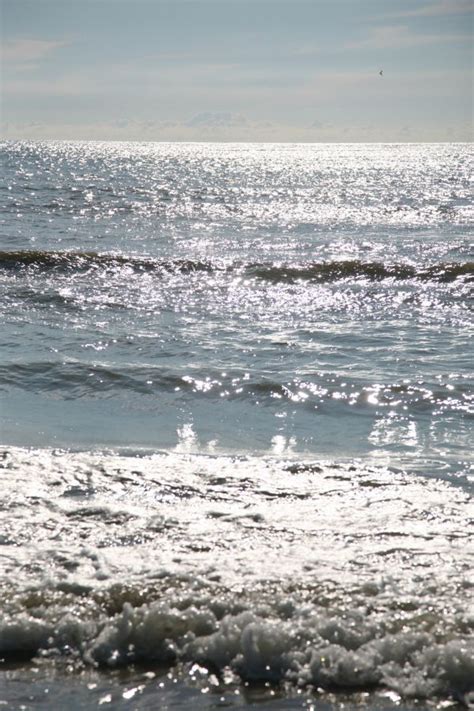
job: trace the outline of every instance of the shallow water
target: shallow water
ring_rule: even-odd
[[[369,703],[374,708],[415,708],[418,703],[468,703],[474,672],[472,641],[472,501],[472,286],[474,266],[469,185],[473,155],[467,145],[398,145],[140,144],[4,142],[2,148],[0,275],[2,330],[0,376],[2,457],[1,594],[0,653],[6,661],[4,700],[21,705],[20,694],[38,693],[38,677],[62,700],[75,694],[77,707],[122,702],[130,686],[137,709],[159,701],[162,708],[241,706],[332,709]]]

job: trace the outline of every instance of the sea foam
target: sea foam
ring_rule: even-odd
[[[221,677],[229,672],[244,682],[287,683],[296,687],[348,690],[390,689],[406,697],[426,698],[465,697],[474,680],[473,613],[468,611],[471,594],[469,541],[465,527],[470,505],[466,492],[451,485],[381,468],[357,464],[174,454],[126,455],[9,448],[2,461],[9,543],[2,558],[2,620],[0,624],[0,655],[7,660],[38,657],[53,664],[59,659],[99,668],[113,668],[131,665],[199,664]]]

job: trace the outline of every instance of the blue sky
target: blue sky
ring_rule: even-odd
[[[1,128],[3,137],[136,140],[398,141],[472,141],[472,51],[473,3],[467,0],[0,0],[2,43],[1,86]]]

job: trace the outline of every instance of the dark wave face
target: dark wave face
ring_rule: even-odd
[[[409,279],[450,281],[459,277],[466,277],[470,279],[474,276],[474,262],[431,265],[425,268],[419,269],[412,265],[394,264],[384,264],[380,262],[362,262],[358,260],[333,261],[332,262],[314,263],[296,267],[291,266],[257,265],[248,268],[249,273],[261,278],[276,282],[283,281],[293,282],[301,280],[312,281],[326,281],[360,279],[364,279],[376,281],[386,279],[408,280]]]
[[[33,143],[2,143],[4,187],[1,192],[0,288],[4,338],[0,371],[4,436],[18,443],[128,444],[149,447],[187,446],[200,451],[244,450],[300,455],[389,457],[426,472],[467,472],[469,453],[469,426],[473,405],[471,390],[472,285],[474,262],[470,244],[469,174],[472,157],[465,146],[254,146]]]
[[[7,251],[0,252],[0,270],[17,270],[26,268],[39,270],[52,269],[56,271],[112,270],[126,267],[137,272],[158,273],[163,272],[182,273],[201,272],[212,273],[216,272],[237,273],[247,277],[254,277],[272,282],[327,281],[364,279],[376,281],[386,279],[408,280],[410,279],[444,281],[451,281],[460,277],[470,281],[474,276],[474,262],[433,264],[420,269],[410,264],[384,264],[380,262],[364,262],[357,260],[336,261],[315,263],[311,262],[298,266],[254,263],[246,264],[214,264],[209,261],[188,260],[180,259],[173,260],[147,259],[110,254],[101,254],[93,252],[45,252],[27,250],[19,252]]]
[[[93,252],[48,252],[27,250],[15,252],[0,252],[0,269],[11,270],[16,270],[24,268],[35,269],[53,269],[57,271],[79,271],[99,269],[107,270],[124,267],[128,267],[138,272],[149,271],[168,271],[184,273],[198,271],[213,271],[213,265],[203,262],[188,260],[162,260],[144,259],[115,255],[101,254]]]

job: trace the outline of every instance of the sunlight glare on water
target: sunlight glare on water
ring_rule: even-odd
[[[11,700],[24,683],[30,697],[43,700],[29,659],[67,702],[74,676],[85,704],[170,704],[172,708],[215,708],[211,686],[226,705],[279,703],[274,708],[305,708],[314,701],[319,711],[363,704],[411,711],[410,698],[432,705],[468,703],[474,675],[470,613],[472,558],[468,525],[472,517],[472,279],[471,150],[463,144],[427,145],[159,144],[19,141],[1,143],[3,181],[0,193],[1,437],[0,467],[5,504],[0,535],[0,656],[9,665]],[[73,675],[63,687],[58,669]]]
[[[470,375],[467,344],[473,331],[469,301],[473,266],[469,259],[469,152],[463,145],[330,145],[42,143],[6,143],[5,160],[8,190],[3,221],[9,228],[3,245],[4,305],[8,316],[6,345],[9,409],[25,408],[28,391],[44,398],[42,442],[113,444],[122,442],[123,417],[127,418],[127,442],[140,446],[174,446],[185,423],[192,422],[200,448],[243,449],[274,451],[274,438],[292,439],[295,454],[332,454],[379,457],[381,450],[401,460],[416,453],[416,466],[423,468],[423,459],[451,459],[455,471],[466,454],[464,416],[473,410],[466,380]],[[26,355],[26,362],[16,363],[18,325]],[[11,441],[23,442],[13,423],[5,424]],[[88,417],[93,429],[72,425]],[[449,431],[453,446],[448,453],[443,444]],[[456,362],[458,377],[447,377]],[[395,436],[408,428],[412,436]]]

